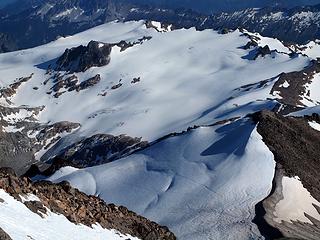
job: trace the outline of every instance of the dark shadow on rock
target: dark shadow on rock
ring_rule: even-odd
[[[250,51],[249,52],[248,54],[240,58],[243,58],[241,59],[252,60],[256,60],[259,56],[263,57],[267,55],[269,55],[274,52],[276,51],[271,51],[268,45],[265,45],[267,46],[255,48]]]

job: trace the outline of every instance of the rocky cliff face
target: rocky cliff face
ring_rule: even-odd
[[[125,135],[115,136],[104,134],[98,134],[88,138],[80,141],[73,144],[62,150],[58,157],[67,160],[72,166],[82,167],[95,166],[101,164],[107,163],[126,155],[131,153],[136,150],[146,147],[148,143],[140,138],[133,138]]]
[[[103,43],[101,43],[94,41],[90,41],[87,46],[81,46],[71,49],[67,49],[61,57],[57,60],[55,70],[58,71],[67,71],[70,73],[79,72],[83,72],[92,67],[101,67],[107,65],[110,61],[110,56],[112,48],[112,45]]]
[[[6,34],[2,33],[0,33],[0,53],[13,51],[17,49],[17,47],[14,40]]]
[[[277,221],[278,204],[283,200],[300,202],[302,200],[297,197],[289,200],[286,199],[283,182],[284,177],[299,179],[306,190],[318,201],[320,201],[320,179],[318,174],[320,170],[319,153],[320,132],[314,128],[310,127],[309,122],[313,122],[320,123],[320,117],[316,113],[311,116],[299,117],[285,117],[273,112],[263,111],[253,115],[253,119],[258,122],[257,129],[266,144],[273,153],[277,164],[273,190],[268,198],[265,199],[262,204],[265,210],[263,216],[266,221],[275,228],[279,229],[283,236],[298,239],[318,239],[320,234],[319,221],[302,210],[302,217],[306,217],[306,221],[297,221],[293,219],[290,221]],[[320,206],[313,204],[313,211],[320,214]],[[290,191],[297,191],[297,196],[301,195],[298,189]],[[296,209],[287,208],[287,213]],[[271,232],[264,232],[270,236]]]
[[[130,211],[124,207],[106,203],[97,197],[93,196],[88,196],[71,187],[68,183],[64,182],[58,185],[47,182],[41,182],[33,183],[27,178],[18,178],[12,170],[8,169],[0,169],[0,189],[4,190],[16,199],[22,202],[33,212],[38,214],[42,217],[45,217],[48,208],[51,212],[64,215],[70,221],[77,224],[83,224],[90,227],[94,224],[99,224],[104,228],[117,230],[123,234],[127,234],[146,240],[176,240],[175,236],[170,232],[168,228],[159,225]],[[22,201],[22,197],[32,193],[41,201]],[[5,237],[5,233],[0,233]]]

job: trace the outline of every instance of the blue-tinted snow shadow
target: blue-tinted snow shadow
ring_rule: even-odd
[[[242,59],[249,60],[251,61],[256,59],[257,55],[259,52],[256,47],[255,49],[253,49],[250,51],[249,51],[247,55],[241,57]]]
[[[207,156],[221,154],[228,154],[228,155],[232,153],[238,156],[243,156],[246,146],[251,134],[255,127],[255,124],[249,119],[245,119],[243,120],[239,120],[227,125],[225,125],[217,129],[216,131],[222,138],[214,143],[201,153],[201,156]]]
[[[220,114],[216,116],[216,119],[222,119],[231,118],[235,116],[240,116],[247,113],[252,113],[267,109],[270,110],[274,109],[274,108],[277,104],[277,102],[276,101],[268,100],[263,100],[261,101],[253,101],[237,107],[229,109]]]
[[[41,63],[37,65],[34,66],[36,67],[43,70],[52,69],[54,69],[56,67],[57,63],[57,60],[60,58],[54,58],[54,59]]]

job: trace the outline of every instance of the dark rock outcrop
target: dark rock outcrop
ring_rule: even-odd
[[[123,234],[128,234],[146,240],[176,240],[174,234],[170,232],[168,228],[159,225],[130,211],[126,208],[122,206],[116,206],[112,204],[107,204],[102,200],[94,196],[89,196],[71,187],[66,181],[59,184],[55,184],[44,181],[33,183],[27,178],[18,178],[11,169],[0,169],[0,189],[2,189],[12,196],[21,201],[21,195],[32,194],[39,198],[41,202],[28,202],[29,209],[40,214],[44,214],[44,207],[48,208],[52,212],[64,215],[70,221],[77,224],[83,224],[90,227],[94,224],[99,224],[104,228],[117,230]]]
[[[78,79],[76,75],[72,75],[70,76],[69,76],[65,79],[64,79],[61,77],[56,78],[53,82],[55,82],[55,83],[51,89],[55,92],[59,92],[61,88],[69,89],[74,88],[76,85],[78,81]]]
[[[123,40],[115,44],[112,45],[120,47],[120,52],[122,52],[136,45],[140,45],[141,44],[145,41],[147,41],[153,38],[149,36],[145,36],[141,38],[136,41],[132,42],[125,41]]]
[[[120,88],[123,84],[122,83],[118,83],[118,84],[112,86],[111,89],[112,90],[114,90]]]
[[[40,124],[36,116],[43,110],[43,107],[34,108],[26,107],[8,107],[0,106],[0,167],[11,167],[20,175],[25,173],[29,169],[31,165],[37,162],[35,155],[41,150],[48,150],[56,144],[60,140],[62,135],[69,134],[81,126],[79,124],[65,121],[52,124]],[[20,114],[22,112],[23,117],[17,118],[12,117]]]
[[[12,240],[10,236],[0,227],[0,239],[3,240]]]
[[[75,143],[68,147],[62,150],[57,156],[58,158],[63,159],[70,165],[82,168],[106,163],[111,162],[132,152],[139,149],[146,147],[148,144],[148,142],[142,141],[141,138],[134,138],[124,135],[115,136],[111,135],[103,134],[98,134]]]
[[[255,219],[262,231],[264,226],[263,222],[266,222],[280,231],[283,236],[296,239],[315,240],[320,239],[320,228],[319,221],[306,214],[305,217],[309,219],[311,223],[296,221],[285,221],[279,222],[275,220],[276,205],[283,199],[283,191],[282,180],[284,176],[294,177],[298,176],[304,186],[311,194],[315,199],[320,200],[320,161],[319,157],[320,151],[320,132],[309,126],[308,121],[315,121],[320,122],[320,117],[316,113],[311,116],[299,117],[285,117],[276,113],[268,111],[262,111],[253,115],[253,120],[258,123],[257,129],[263,140],[273,154],[277,165],[272,191],[268,197],[258,204],[256,209],[260,209],[260,216]],[[271,231],[264,232],[266,239],[271,236]],[[320,213],[320,207],[315,205],[316,210]]]
[[[257,53],[255,57],[256,60],[259,56],[263,57],[267,55],[271,54],[271,51],[268,45],[267,45],[263,47],[259,47],[257,50]]]
[[[286,175],[293,177],[299,176],[305,188],[311,193],[313,197],[320,201],[320,174],[319,176],[320,168],[320,132],[310,127],[306,118],[287,117],[268,111],[263,111],[253,115],[254,120],[258,123],[257,129],[259,133],[263,138],[263,140],[272,152],[273,152],[276,162],[282,166],[285,171]]]
[[[86,80],[82,82],[77,86],[75,87],[76,91],[78,91],[79,93],[79,91],[87,89],[97,84],[101,81],[101,77],[98,73],[97,75]]]
[[[64,76],[62,76],[54,74],[52,78],[55,83],[52,88],[52,92],[48,93],[49,94],[54,93],[54,97],[58,98],[60,96],[68,91],[69,92],[75,91],[79,92],[83,90],[87,89],[97,84],[101,81],[101,77],[100,74],[98,74],[80,83],[78,83],[78,77],[75,75],[71,75],[71,76],[67,74],[66,78],[64,80]]]
[[[7,87],[0,90],[0,98],[9,98],[15,95],[18,89],[23,83],[27,82],[32,78],[34,74],[32,73],[30,76],[26,77],[22,77],[18,79],[13,83],[11,84]]]
[[[109,64],[110,60],[110,56],[112,48],[112,45],[95,41],[90,41],[87,46],[81,46],[65,50],[64,54],[57,60],[55,70],[60,71],[66,71],[70,73],[79,72],[84,72],[92,67],[100,67]]]
[[[132,78],[134,79],[130,82],[133,84],[137,83],[141,81],[141,78],[139,77],[137,78]]]
[[[320,72],[320,60],[313,60],[308,67],[300,71],[293,72],[287,73],[282,73],[279,77],[278,81],[274,85],[271,91],[271,94],[279,93],[280,97],[279,102],[288,105],[295,106],[295,107],[304,105],[301,102],[303,96],[308,95],[306,88],[306,85],[312,82],[314,75]],[[286,83],[289,86],[284,87],[282,86]]]

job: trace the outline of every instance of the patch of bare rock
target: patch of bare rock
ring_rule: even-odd
[[[0,106],[1,113],[0,116],[0,165],[3,167],[9,167],[14,169],[20,175],[26,172],[32,164],[36,163],[35,155],[42,150],[48,150],[60,140],[62,135],[69,134],[79,128],[81,124],[68,122],[59,122],[52,124],[43,124],[39,123],[36,117],[41,111],[44,108],[14,107],[8,107]],[[21,118],[15,118],[22,110],[25,114],[25,117]]]
[[[101,164],[111,162],[132,152],[139,149],[144,148],[148,146],[148,142],[144,141],[140,138],[134,138],[126,135],[122,135],[116,136],[105,134],[98,134],[75,143],[62,150],[60,154],[59,153],[57,157],[64,159],[74,166],[81,167],[95,166]]]
[[[320,72],[320,60],[313,60],[308,67],[300,71],[293,72],[287,73],[282,73],[279,77],[278,81],[274,85],[271,91],[272,95],[278,94],[280,97],[279,102],[291,106],[305,106],[301,101],[303,100],[303,96],[311,94],[306,90],[306,85],[312,82],[314,75]],[[283,84],[287,84],[286,88]]]
[[[22,77],[18,79],[16,79],[14,83],[11,84],[7,87],[0,89],[0,98],[2,98],[7,99],[8,103],[10,103],[8,99],[9,98],[15,95],[17,91],[22,84],[27,82],[32,78],[34,74],[33,73],[29,75],[31,76],[26,77]]]
[[[3,240],[12,240],[10,236],[0,227],[0,239]]]

